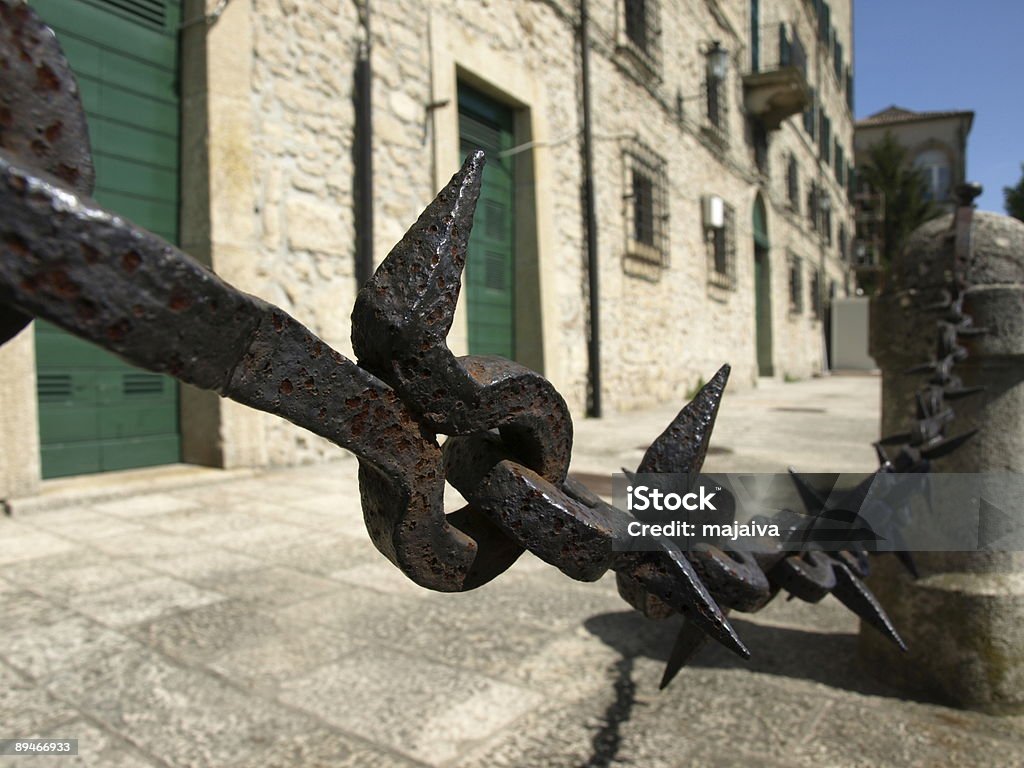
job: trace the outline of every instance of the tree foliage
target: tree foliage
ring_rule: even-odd
[[[1019,220],[1024,221],[1024,163],[1021,163],[1022,177],[1014,187],[1003,187],[1005,207],[1007,214]]]
[[[886,270],[893,259],[902,249],[911,233],[923,223],[939,215],[940,208],[926,197],[926,181],[922,172],[911,163],[907,149],[895,139],[888,131],[883,139],[867,147],[866,158],[861,167],[862,178],[874,192],[884,194],[884,209],[882,265]]]

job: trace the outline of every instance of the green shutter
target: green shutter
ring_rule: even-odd
[[[76,76],[87,115],[97,178],[95,198],[103,205],[171,241],[178,240],[179,151],[178,26],[180,22],[180,0],[30,0],[45,21],[53,27]],[[48,324],[36,322],[37,381],[43,477],[49,477],[130,468],[178,461],[180,457],[177,384],[173,379],[135,369],[115,357]]]
[[[481,192],[470,240],[465,277],[469,328],[469,353],[477,355],[496,355],[515,359],[515,318],[514,199],[515,190],[514,157],[500,157],[498,153],[513,146],[513,113],[510,108],[460,84],[459,93],[460,148],[463,155],[482,148],[487,156]]]

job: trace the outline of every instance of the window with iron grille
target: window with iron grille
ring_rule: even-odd
[[[798,163],[795,155],[790,155],[787,170],[787,196],[789,204],[792,210],[799,212],[800,205],[799,198],[799,174]]]
[[[651,73],[656,72],[660,64],[660,45],[659,0],[622,0],[622,29],[624,33],[620,39],[620,44],[635,56]]]
[[[812,230],[817,231],[818,227],[818,207],[819,197],[817,185],[812,182],[809,188],[807,196],[807,214],[808,220],[811,226]]]
[[[624,153],[625,174],[626,246],[626,256],[661,266],[667,266],[667,202],[666,161],[641,143],[633,141]]]
[[[803,310],[803,289],[802,266],[800,258],[791,252],[788,256],[789,282],[789,312],[792,314],[800,314]]]
[[[705,86],[706,96],[706,116],[710,127],[723,139],[726,135],[726,123],[727,113],[726,92],[724,80],[715,76],[709,70],[706,74]]]
[[[812,268],[810,284],[810,300],[813,317],[821,320],[823,307],[821,289],[821,280],[820,269],[816,267]]]
[[[755,165],[759,173],[765,176],[769,176],[769,145],[768,132],[764,124],[760,119],[752,118],[750,122],[751,136],[752,141]]]
[[[725,203],[724,208],[723,227],[707,227],[707,241],[709,246],[708,257],[708,268],[709,282],[722,288],[734,289],[736,285],[735,263],[736,249],[735,208]]]
[[[808,106],[803,114],[803,120],[804,130],[812,140],[815,138],[815,131],[817,119],[817,93],[816,89],[812,88]]]
[[[825,163],[829,163],[831,158],[831,144],[832,140],[831,133],[831,122],[824,111],[820,109],[819,118],[819,141],[820,157]]]

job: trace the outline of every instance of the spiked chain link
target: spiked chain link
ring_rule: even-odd
[[[22,1],[0,0],[0,56],[7,65],[0,74],[0,345],[11,338],[33,317],[41,317],[130,361],[291,421],[357,454],[365,524],[374,545],[412,581],[440,592],[472,590],[503,573],[526,549],[575,580],[593,581],[613,569],[622,598],[652,619],[681,614],[684,620],[661,685],[665,686],[710,636],[744,657],[750,654],[727,619],[728,611],[758,611],[781,591],[813,603],[830,594],[902,646],[886,614],[861,580],[868,573],[865,550],[791,552],[780,545],[767,555],[728,551],[704,543],[684,552],[666,538],[651,552],[618,551],[632,516],[608,504],[567,475],[572,445],[572,422],[563,398],[544,377],[504,358],[453,355],[445,343],[455,312],[484,162],[483,153],[472,154],[359,292],[352,317],[352,340],[358,363],[345,358],[282,310],[235,289],[175,247],[90,201],[94,175],[85,120],[74,79],[53,34]],[[942,310],[938,360],[928,365],[933,377],[918,397],[918,420],[891,461],[885,449],[895,438],[879,442],[880,472],[914,472],[963,441],[941,437],[950,414],[943,401],[968,394],[950,370],[964,354],[956,336],[975,332],[962,309],[964,283],[959,278]],[[648,449],[637,472],[700,473],[730,369],[724,365]],[[808,516],[783,511],[774,518],[793,538],[806,529]],[[447,479],[469,503],[446,516],[442,494]],[[792,474],[810,511],[825,507],[813,488]],[[969,249],[970,215],[962,209],[956,224]]]

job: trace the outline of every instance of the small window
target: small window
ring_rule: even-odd
[[[925,186],[924,195],[926,200],[941,202],[948,200],[950,195],[951,173],[949,161],[945,153],[937,149],[931,149],[924,152],[916,157],[914,164],[922,173]]]
[[[830,163],[831,157],[831,121],[822,109],[819,113],[819,139],[820,157],[826,164]]]
[[[622,0],[622,29],[624,33],[620,38],[620,46],[626,49],[647,68],[649,74],[656,72],[660,64],[660,49],[659,0]]]
[[[816,89],[812,88],[810,98],[806,109],[803,114],[803,120],[804,130],[813,141],[815,138],[815,131],[817,120],[817,93]]]
[[[762,121],[756,118],[752,118],[750,122],[753,150],[755,166],[760,174],[768,176],[770,172],[769,165],[769,142],[767,129]]]
[[[667,266],[667,217],[665,160],[639,142],[633,142],[624,154],[625,170],[625,198],[627,242],[626,247],[628,256],[663,266]]]
[[[726,203],[723,207],[722,227],[707,227],[707,241],[709,246],[708,257],[709,262],[708,266],[709,282],[723,288],[734,289],[736,285],[735,264],[736,248],[735,209]]]
[[[813,317],[820,320],[822,317],[822,309],[823,305],[821,291],[822,288],[821,281],[820,269],[816,267],[812,269],[810,285],[810,301]]]
[[[709,127],[722,138],[726,138],[728,110],[726,80],[723,71],[718,71],[713,65],[712,54],[709,50],[705,64],[705,79],[706,115]]]
[[[803,311],[803,285],[801,260],[795,255],[791,253],[788,257],[789,277],[789,312],[792,314],[801,314]]]
[[[821,233],[824,237],[827,245],[831,246],[833,242],[832,221],[832,213],[831,200],[827,198],[820,205],[820,227]]]
[[[787,199],[792,210],[799,212],[800,207],[799,196],[799,174],[798,163],[795,155],[791,155],[788,162],[786,183],[787,181]]]

